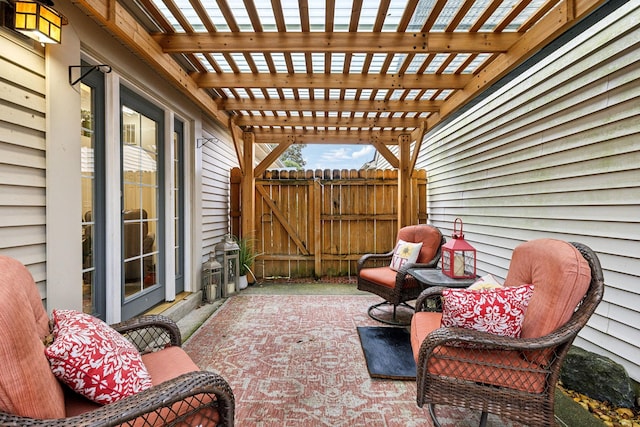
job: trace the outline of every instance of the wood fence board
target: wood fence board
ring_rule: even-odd
[[[255,263],[256,277],[309,277],[355,275],[358,259],[365,253],[386,253],[394,247],[398,225],[397,191],[398,173],[393,170],[352,170],[280,171],[264,171],[261,177],[256,177],[256,223],[254,228],[257,248],[260,254]],[[411,216],[418,222],[426,222],[426,173],[418,170],[412,178]],[[232,185],[232,191],[240,191],[241,185]],[[240,200],[232,195],[233,200]]]

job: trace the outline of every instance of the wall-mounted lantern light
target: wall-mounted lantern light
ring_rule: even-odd
[[[14,4],[14,29],[41,43],[61,43],[61,28],[63,24],[63,16],[52,8],[39,2],[31,1],[16,1]]]

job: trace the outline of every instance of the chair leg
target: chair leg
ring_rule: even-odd
[[[407,326],[410,324],[410,320],[407,322],[400,321],[397,317],[397,305],[394,305],[387,301],[383,301],[383,302],[370,306],[368,310],[368,315],[373,319],[380,322],[391,325],[398,326]],[[373,313],[374,310],[377,310],[386,305],[393,305],[393,311],[391,320],[379,316]],[[415,310],[415,308],[404,302],[398,304],[410,309],[411,310]]]
[[[428,407],[430,416],[433,422],[434,426],[435,427],[441,427],[441,426],[435,414],[435,404],[431,403],[429,403]]]
[[[481,415],[479,427],[486,427],[488,417],[488,413],[485,411],[483,411]]]
[[[441,426],[435,414],[435,404],[431,403],[429,403],[428,408],[429,410],[429,414],[433,422],[434,426],[435,427],[441,427]],[[486,427],[488,418],[488,412],[484,411],[483,411],[481,415],[479,427]]]

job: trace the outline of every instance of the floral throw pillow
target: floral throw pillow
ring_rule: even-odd
[[[444,289],[442,293],[443,299],[442,318],[441,325],[447,327],[458,327],[470,329],[516,338],[520,336],[525,313],[533,293],[533,285],[522,285],[522,286],[480,290],[454,289]]]
[[[391,263],[390,268],[397,271],[406,263],[415,263],[419,255],[420,251],[422,247],[422,242],[418,243],[413,243],[404,241],[399,239],[394,251]]]
[[[53,331],[54,339],[52,344],[44,350],[55,376],[78,393],[99,404],[108,404],[151,387],[151,378],[136,348],[115,330],[102,321],[90,315],[73,310],[53,310]]]

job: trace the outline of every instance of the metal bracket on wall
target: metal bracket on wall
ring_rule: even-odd
[[[110,65],[102,64],[97,65],[82,65],[70,66],[68,67],[69,71],[69,85],[74,86],[90,73],[95,70],[98,70],[103,73],[109,73],[113,70]],[[77,79],[73,80],[73,69],[80,69],[80,75]]]
[[[211,138],[199,138],[195,141],[197,141],[197,148],[201,148],[202,147],[208,143],[213,143],[222,142],[217,138],[213,137]]]

